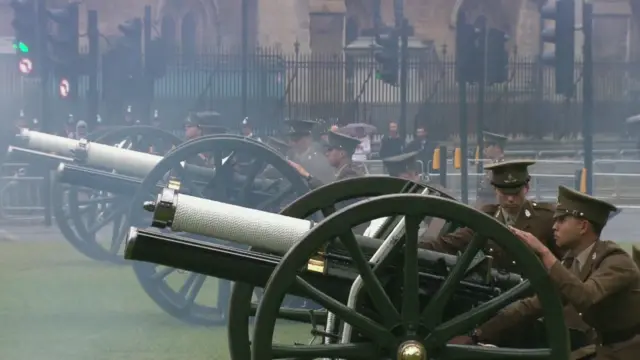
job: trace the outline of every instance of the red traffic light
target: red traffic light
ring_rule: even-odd
[[[60,80],[59,87],[59,95],[63,98],[65,98],[69,96],[70,90],[70,84],[68,80],[64,78]]]

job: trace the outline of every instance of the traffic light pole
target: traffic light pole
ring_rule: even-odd
[[[480,70],[478,85],[478,101],[477,108],[476,131],[476,142],[479,153],[479,158],[482,159],[482,151],[484,148],[484,138],[483,134],[484,126],[485,100],[485,96],[487,72],[487,22],[486,17],[480,16],[477,21],[477,28],[480,32],[479,37],[480,42],[479,47],[481,51],[480,62]],[[476,174],[482,174],[483,170],[483,161],[478,161],[476,165]]]
[[[40,110],[39,117],[42,125],[42,131],[46,133],[52,133],[54,130],[51,117],[51,112],[49,108],[48,88],[50,73],[49,59],[47,52],[47,27],[46,0],[37,0],[36,4],[37,24],[38,28],[36,40],[38,52],[38,61],[41,70],[40,75],[40,83],[41,87],[40,96]],[[44,200],[44,225],[48,227],[52,225],[51,192],[51,171],[45,169],[42,173],[43,177],[43,186],[42,188]]]
[[[100,52],[99,43],[98,14],[96,10],[89,10],[87,18],[87,30],[89,45],[88,61],[87,64],[89,84],[88,93],[88,98],[87,121],[89,128],[93,131],[97,124],[96,120],[98,115],[99,105],[98,79],[99,61]]]
[[[583,123],[584,166],[586,173],[586,194],[593,194],[593,117],[594,105],[593,82],[593,60],[592,41],[593,19],[593,5],[591,1],[585,1],[583,5],[583,13],[582,26],[584,35],[583,54],[583,109],[582,109]]]
[[[468,181],[468,133],[467,88],[468,76],[467,72],[462,69],[462,64],[465,64],[467,59],[462,58],[464,55],[463,45],[460,39],[463,29],[466,24],[466,18],[464,12],[459,11],[456,24],[456,58],[458,76],[459,104],[459,130],[460,140],[461,162],[461,178],[460,182],[461,192],[461,199],[463,203],[469,204]]]
[[[400,27],[401,35],[400,62],[400,108],[399,129],[401,139],[406,139],[407,133],[407,97],[408,85],[407,81],[408,69],[408,57],[409,53],[408,48],[409,33],[408,28],[408,20],[403,17],[401,24],[401,29]]]
[[[143,97],[141,114],[142,120],[145,124],[151,124],[151,111],[154,95],[154,80],[153,75],[149,72],[152,53],[151,52],[151,43],[152,21],[151,6],[145,6],[144,9],[143,32],[144,50],[144,64],[143,87],[144,90]]]
[[[242,45],[241,57],[242,67],[242,86],[241,90],[242,112],[242,117],[245,118],[248,116],[248,75],[249,29],[249,0],[242,0],[241,9]]]

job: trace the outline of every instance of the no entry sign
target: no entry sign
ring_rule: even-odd
[[[66,98],[69,94],[70,90],[70,84],[68,80],[63,78],[63,79],[60,80],[59,89],[59,93],[62,98]]]

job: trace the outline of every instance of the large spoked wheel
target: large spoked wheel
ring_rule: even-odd
[[[128,211],[130,199],[111,193],[61,184],[56,182],[51,195],[57,223],[66,238],[79,252],[96,260],[105,261],[121,264],[125,262],[119,251],[122,241],[120,237],[121,228],[125,222],[124,217]],[[173,134],[158,128],[149,126],[133,126],[116,128],[88,140],[104,144],[108,144],[140,152],[148,152],[153,148],[155,152],[167,151],[181,144],[181,140]]]
[[[402,193],[420,193],[427,189],[429,194],[446,197],[453,199],[452,197],[432,187],[398,178],[385,176],[372,176],[368,177],[353,178],[329,184],[308,193],[298,199],[281,211],[282,215],[304,219],[315,216],[319,211],[324,218],[336,212],[336,205],[342,202],[360,198]],[[229,312],[228,333],[229,349],[232,360],[250,359],[250,335],[249,324],[256,311],[257,305],[252,299],[256,292],[253,286],[243,283],[235,283],[231,294]],[[310,316],[310,310],[281,307],[278,318],[309,322]],[[378,237],[385,238],[397,223],[397,219],[389,219],[379,230]],[[314,313],[317,324],[324,324],[326,320],[326,311]],[[325,319],[317,318],[324,315]]]
[[[267,211],[280,211],[284,204],[309,191],[306,181],[277,153],[260,142],[235,135],[213,135],[190,141],[168,154],[151,172],[144,180],[139,190],[134,197],[129,218],[134,226],[139,225],[148,226],[149,222],[142,219],[149,214],[142,210],[142,206],[145,201],[155,199],[158,193],[157,184],[162,183],[180,184],[180,192],[209,199]],[[225,323],[231,285],[230,281],[208,278],[204,275],[184,272],[150,263],[134,262],[133,267],[136,275],[145,292],[165,311],[175,317],[192,324],[211,326]],[[261,175],[266,170],[278,173],[277,180],[266,179]],[[203,159],[208,167],[198,167],[199,170],[189,170],[189,164],[202,163]],[[238,169],[236,158],[243,160],[242,169]],[[205,241],[218,241],[214,239],[201,239]]]
[[[360,202],[333,214],[309,231],[304,238],[289,251],[271,275],[258,308],[251,351],[253,360],[265,360],[291,358],[329,358],[352,359],[403,358],[410,359],[503,359],[508,358],[565,360],[569,358],[568,336],[563,317],[561,301],[546,272],[537,258],[501,224],[489,216],[460,203],[432,196],[403,194],[383,196]],[[446,344],[453,337],[465,334],[528,290],[534,290],[542,305],[548,348],[540,349],[517,349],[454,345]],[[292,287],[321,305],[355,330],[358,335],[338,344],[300,345],[277,345],[272,342],[281,301]],[[418,235],[420,224],[426,216],[448,220],[468,226],[476,231],[476,235],[449,274],[437,289],[430,288],[432,294],[427,301],[421,301],[419,276]],[[527,280],[498,296],[477,306],[466,309],[450,309],[450,304],[472,261],[487,242],[488,236],[516,260]],[[300,271],[318,249],[333,239],[338,239],[349,255],[362,280],[369,311],[352,309],[318,289],[302,278]],[[389,292],[390,283],[382,281],[378,266],[371,267],[351,230],[354,225],[387,216],[405,216],[405,240],[400,242],[400,260],[393,263],[397,277],[390,280],[397,285]]]

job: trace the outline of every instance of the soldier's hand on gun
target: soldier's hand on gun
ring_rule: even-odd
[[[510,226],[509,229],[521,240],[535,252],[538,254],[545,250],[545,246],[543,245],[541,241],[532,234],[528,232],[520,230]]]
[[[309,177],[310,174],[299,164],[296,163],[290,160],[287,160],[288,162],[301,176],[305,178]]]
[[[472,345],[474,344],[473,339],[469,336],[464,335],[462,336],[457,336],[453,338],[449,341],[449,344],[460,345]]]

